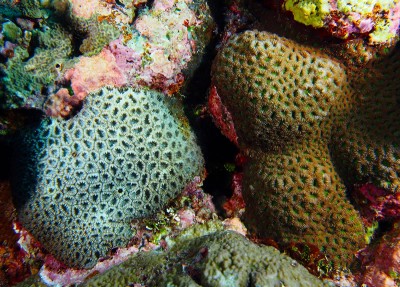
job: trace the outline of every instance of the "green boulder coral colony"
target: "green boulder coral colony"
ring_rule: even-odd
[[[146,217],[151,215],[165,206],[169,200],[177,196],[194,177],[202,173],[204,161],[193,134],[188,128],[184,115],[176,101],[154,91],[106,88],[88,96],[81,111],[69,120],[47,118],[42,120],[39,125],[26,132],[21,138],[21,143],[15,147],[17,160],[14,172],[14,197],[20,221],[43,245],[46,249],[63,262],[74,267],[87,268],[92,266],[113,247],[126,245],[134,235],[130,225],[131,219]]]
[[[292,259],[272,247],[258,246],[236,232],[228,231],[219,231],[205,235],[181,240],[166,252],[149,252],[137,254],[124,263],[101,275],[95,277],[87,282],[84,286],[88,287],[113,286],[121,287],[140,282],[147,286],[206,286],[215,287],[242,286],[300,286],[328,286],[312,275],[302,266]],[[145,280],[142,275],[147,275]]]
[[[258,246],[236,232],[223,230],[223,227],[218,227],[218,222],[209,222],[203,225],[195,225],[189,228],[189,233],[195,229],[192,236],[188,236],[185,231],[176,238],[168,240],[170,247],[166,250],[157,250],[136,253],[123,263],[113,267],[109,270],[88,280],[80,286],[89,287],[106,287],[110,286],[121,287],[137,285],[146,286],[165,286],[198,287],[202,286],[217,287],[242,286],[262,286],[266,287],[281,286],[306,287],[312,286],[317,287],[330,286],[312,275],[305,268],[289,257],[270,246]],[[39,276],[34,276],[17,286],[41,287],[46,285],[42,283]]]

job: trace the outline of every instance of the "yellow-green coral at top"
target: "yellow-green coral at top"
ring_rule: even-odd
[[[306,25],[310,25],[314,27],[322,27],[324,23],[323,21],[330,12],[330,6],[329,1],[325,0],[315,0],[317,1],[309,0],[287,0],[284,4],[285,9],[292,12],[295,20]]]
[[[382,10],[387,10],[392,9],[397,1],[389,0],[338,0],[337,3],[337,8],[340,12],[347,13],[354,12],[358,13],[362,15],[369,13],[373,13],[374,8],[375,6],[379,6],[381,11]]]
[[[317,28],[328,28],[329,32],[339,38],[347,38],[350,34],[365,33],[370,32],[369,43],[372,44],[384,43],[395,37],[398,25],[394,22],[398,20],[397,11],[400,7],[399,0],[335,0],[331,1],[327,0],[284,0],[284,9],[293,13],[294,18],[297,22]],[[331,22],[332,26],[324,25]]]
[[[387,19],[382,19],[378,21],[377,22],[374,30],[369,36],[369,42],[372,44],[382,43],[387,41],[395,37],[397,35],[390,29],[391,21]]]

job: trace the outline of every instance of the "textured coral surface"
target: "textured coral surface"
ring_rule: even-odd
[[[118,287],[129,286],[221,286],[278,286],[283,284],[287,286],[329,286],[312,275],[294,260],[272,247],[261,247],[251,242],[242,235],[233,231],[224,229],[220,223],[211,221],[203,225],[196,225],[183,232],[176,237],[168,239],[168,249],[148,252],[140,252],[132,256],[125,262],[102,274],[93,277],[80,286],[114,286]],[[45,286],[36,276],[17,286],[41,287]]]
[[[364,240],[363,226],[358,214],[350,203],[346,200],[345,189],[330,160],[327,148],[320,142],[306,142],[279,154],[266,154],[258,153],[251,157],[244,169],[243,188],[243,196],[247,207],[245,212],[246,222],[263,237],[271,237],[280,242],[304,242],[317,245],[323,253],[328,254],[328,259],[332,260],[338,265],[343,265],[354,259],[353,253],[363,246]]]
[[[400,121],[398,116],[400,80],[398,73],[400,66],[400,53],[398,48],[393,54],[372,66],[364,73],[356,73],[353,83],[355,89],[361,96],[348,112],[342,111],[337,117],[338,121],[334,126],[331,148],[335,162],[342,173],[345,180],[351,183],[370,181],[380,188],[385,188],[392,192],[398,192],[400,188],[399,174],[400,166],[400,136],[399,131]]]
[[[349,89],[346,74],[339,64],[314,50],[300,46],[296,43],[265,32],[249,31],[232,38],[220,52],[214,63],[213,80],[224,104],[231,113],[241,149],[247,150],[250,159],[244,170],[243,195],[247,207],[245,215],[252,228],[258,231],[263,237],[271,237],[287,243],[301,241],[315,244],[338,265],[345,265],[353,259],[353,253],[363,246],[364,238],[363,226],[357,213],[347,200],[344,187],[332,164],[327,146],[330,136],[330,129],[334,121],[335,109],[342,107],[341,111],[346,111],[346,104],[354,93]]]
[[[203,159],[194,137],[185,124],[185,120],[178,107],[160,93],[149,91],[122,90],[106,88],[88,97],[81,112],[70,120],[45,119],[39,125],[22,138],[22,142],[17,148],[16,157],[20,160],[16,165],[14,184],[14,193],[20,220],[43,244],[43,246],[64,262],[72,266],[83,267],[93,266],[99,257],[104,256],[108,250],[115,246],[125,245],[133,235],[129,223],[131,219],[148,216],[158,210],[179,193],[196,175],[201,174]]]
[[[141,283],[150,286],[246,286],[275,286],[284,284],[286,286],[325,286],[321,281],[309,274],[307,270],[292,259],[280,253],[274,247],[260,247],[252,243],[240,234],[230,231],[221,231],[202,236],[180,240],[167,253],[155,253],[139,254],[123,264],[87,282],[85,286],[124,286],[135,283]],[[140,276],[142,267],[146,270],[147,278]]]
[[[347,92],[347,80],[344,71],[340,68],[339,64],[314,50],[298,47],[298,44],[269,33],[245,32],[239,36],[232,38],[227,46],[220,52],[214,65],[213,75],[217,90],[233,117],[240,144],[244,147],[250,146],[254,148],[260,147],[264,150],[280,150],[288,144],[321,132],[319,125],[325,121],[331,108],[340,99],[340,95]]]
[[[186,77],[190,77],[198,64],[210,39],[214,24],[208,5],[204,0],[182,1],[166,1],[156,0],[146,8],[136,1],[124,1],[120,2],[100,0],[83,1],[79,0],[60,1],[35,1],[35,5],[27,1],[0,1],[1,14],[9,19],[0,18],[0,67],[2,86],[0,108],[13,108],[28,107],[47,111],[47,115],[67,117],[73,108],[90,92],[107,85],[140,87],[144,86],[154,88],[170,95],[177,93],[181,88]],[[28,12],[37,13],[38,17],[31,18]],[[68,100],[66,91],[73,100]],[[49,14],[41,15],[42,10]]]

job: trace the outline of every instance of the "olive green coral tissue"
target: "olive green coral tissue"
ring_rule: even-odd
[[[312,275],[302,266],[292,259],[272,247],[258,246],[239,234],[231,231],[221,231],[181,241],[176,245],[166,252],[150,253],[140,253],[134,256],[126,262],[101,275],[94,277],[83,286],[89,287],[102,286],[125,286],[138,283],[148,286],[208,286],[212,287],[245,286],[263,286],[267,287],[278,286],[296,286],[300,287],[313,286],[328,286]]]

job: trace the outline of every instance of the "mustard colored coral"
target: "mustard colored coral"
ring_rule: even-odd
[[[338,266],[342,266],[350,262],[354,259],[353,253],[364,245],[364,229],[358,214],[352,205],[346,199],[345,188],[335,169],[329,155],[326,142],[313,139],[292,146],[281,153],[267,153],[259,152],[251,153],[249,161],[244,170],[243,187],[243,195],[247,206],[245,214],[246,222],[252,230],[257,232],[261,237],[271,237],[281,243],[304,242],[317,245],[322,252],[328,255],[328,259],[334,262]]]
[[[339,111],[346,112],[355,93],[349,87],[346,71],[340,64],[315,50],[302,46],[297,43],[266,32],[247,31],[232,38],[218,54],[213,67],[213,81],[224,104],[231,113],[238,136],[238,144],[250,159],[244,169],[243,194],[246,204],[245,218],[249,228],[265,237],[272,237],[280,242],[304,242],[317,245],[337,266],[345,266],[354,259],[353,253],[365,245],[363,227],[360,217],[346,197],[344,185],[333,165],[328,148],[332,126],[336,123]]]
[[[239,145],[258,147],[264,150],[280,150],[289,143],[312,135],[319,131],[318,126],[327,119],[331,107],[336,104],[342,93],[348,91],[346,75],[337,63],[315,50],[304,47],[300,50],[295,43],[272,34],[264,33],[246,32],[237,37],[233,37],[228,44],[219,54],[213,68],[213,76],[217,84],[218,92],[228,96],[223,97],[224,103],[235,116],[234,120],[239,139]]]
[[[355,73],[354,87],[359,91],[360,97],[347,112],[341,112],[337,117],[337,121],[333,128],[333,134],[331,148],[336,165],[344,178],[351,183],[358,183],[368,181],[372,182],[378,187],[387,189],[394,193],[400,192],[400,133],[400,120],[398,116],[400,81],[398,74],[400,67],[400,54],[398,50],[393,54],[370,67],[365,73]]]

